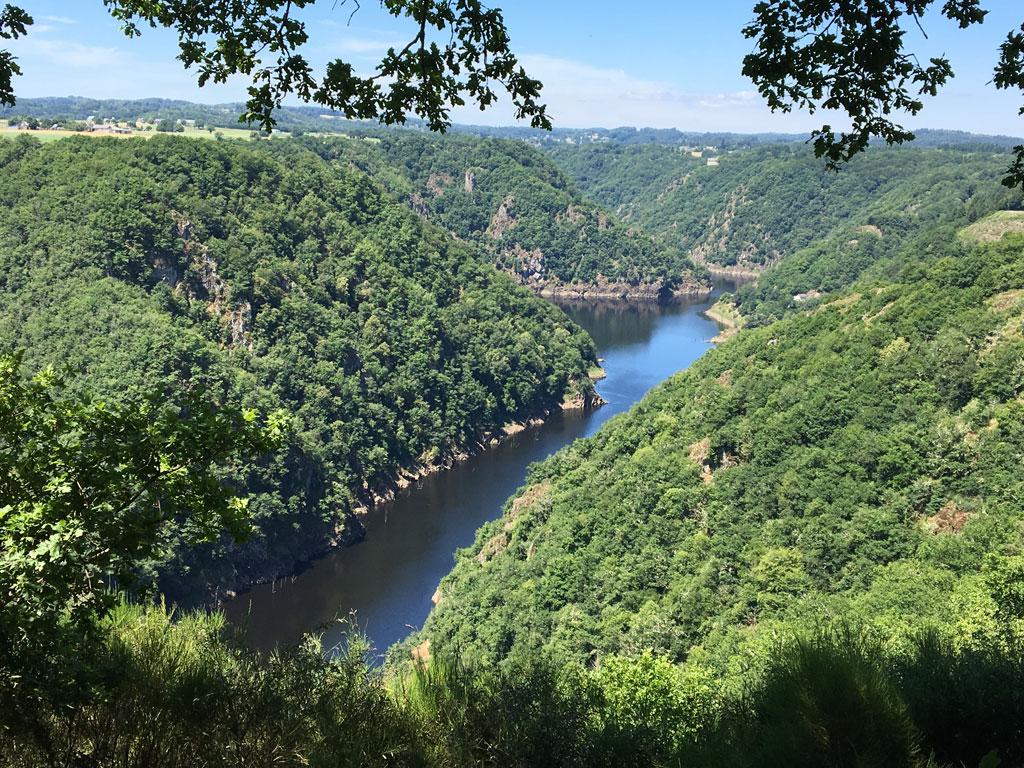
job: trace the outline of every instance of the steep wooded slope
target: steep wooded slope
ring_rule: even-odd
[[[596,200],[618,212],[624,221],[714,267],[757,273],[837,234],[853,240],[861,233],[888,237],[954,218],[973,206],[987,214],[1009,195],[998,182],[1009,155],[1000,147],[976,142],[955,149],[919,148],[872,149],[838,173],[828,172],[808,148],[801,145],[779,145],[721,153],[704,151],[699,159],[676,147],[660,146],[631,147],[612,144],[577,147],[559,144],[549,150],[555,160]],[[708,166],[710,156],[718,165]]]
[[[746,330],[649,394],[635,409],[534,468],[502,518],[482,528],[473,546],[459,553],[456,569],[441,582],[441,600],[417,641],[429,639],[435,652],[455,651],[489,663],[541,649],[575,661],[651,648],[674,659],[703,658],[723,672],[734,671],[775,636],[840,618],[863,624],[896,653],[921,629],[932,629],[956,643],[996,643],[1020,629],[1008,619],[1003,583],[1020,567],[1024,444],[1024,237],[1011,235],[996,244],[947,239],[942,251],[906,261],[893,279],[861,281],[854,290],[761,328]]]
[[[502,269],[539,292],[665,298],[674,293],[687,294],[704,289],[704,284],[688,258],[677,248],[656,242],[645,234],[629,230],[616,217],[583,197],[577,186],[544,153],[522,142],[454,135],[440,137],[405,131],[375,131],[354,133],[352,139],[304,139],[306,145],[328,159],[344,159],[390,183],[392,191],[420,213],[465,240],[475,243]]]
[[[221,548],[179,553],[181,560],[167,569],[167,585],[230,585],[290,569],[297,559],[359,531],[352,513],[398,481],[403,470],[443,463],[509,422],[542,415],[569,395],[585,400],[592,390],[585,374],[595,355],[590,339],[561,313],[480,261],[478,255],[392,199],[368,175],[331,163],[292,143],[268,148],[245,144],[157,138],[144,140],[69,139],[43,146],[28,140],[0,143],[0,345],[26,348],[28,370],[50,363],[69,370],[72,381],[114,397],[121,391],[203,386],[216,398],[266,410],[280,406],[294,414],[294,437],[283,450],[237,479],[255,494],[252,505],[259,531],[243,551],[227,561]]]

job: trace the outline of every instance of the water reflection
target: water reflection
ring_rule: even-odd
[[[425,479],[370,515],[365,522],[367,537],[358,545],[332,553],[296,576],[273,584],[261,585],[227,605],[226,611],[230,620],[246,624],[248,640],[259,649],[295,642],[305,633],[323,628],[327,646],[339,641],[342,629],[335,619],[353,612],[357,622],[379,649],[386,649],[423,623],[430,609],[432,595],[440,579],[451,569],[455,550],[472,544],[477,527],[500,514],[504,502],[523,482],[528,464],[546,457],[577,438],[590,435],[611,417],[628,409],[650,389],[678,370],[684,369],[708,349],[717,326],[701,314],[710,300],[669,306],[564,305],[566,312],[594,338],[608,375],[597,387],[609,404],[589,414],[573,412],[553,416],[544,425],[527,430],[451,470]]]

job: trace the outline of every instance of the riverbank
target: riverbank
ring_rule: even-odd
[[[561,404],[539,415],[520,422],[511,422],[494,431],[485,432],[469,444],[436,458],[422,457],[420,462],[399,471],[396,477],[382,488],[370,492],[368,501],[353,508],[352,513],[359,518],[371,513],[380,505],[392,502],[400,492],[414,484],[438,473],[450,470],[482,452],[499,445],[504,441],[528,429],[544,425],[553,413],[563,411],[588,411],[604,406],[606,402],[595,390],[586,395],[578,394],[574,395],[566,394]],[[607,375],[599,365],[589,370],[588,375],[591,380],[599,380]]]
[[[739,283],[752,281],[757,279],[767,271],[768,267],[760,268],[749,268],[737,266],[732,266],[728,267],[705,264],[705,268],[713,279],[723,279]]]
[[[619,281],[610,281],[600,276],[593,282],[568,282],[552,281],[523,283],[541,297],[561,302],[598,301],[661,304],[695,300],[707,297],[714,291],[714,285],[687,275],[677,283],[673,284],[661,281],[634,283]]]
[[[683,304],[571,302],[562,307],[569,317],[592,336],[607,376],[596,387],[607,404],[589,411],[555,408],[542,425],[523,429],[444,471],[423,478],[360,519],[366,530],[365,542],[348,547],[340,546],[303,566],[301,572],[272,584],[255,585],[245,596],[231,601],[223,608],[232,624],[245,629],[249,643],[263,650],[298,641],[307,632],[322,632],[325,649],[342,640],[346,629],[336,620],[356,613],[359,629],[382,651],[402,639],[425,620],[437,585],[453,566],[453,553],[472,544],[480,526],[500,516],[505,503],[523,484],[531,465],[546,458],[580,438],[591,436],[613,417],[628,410],[652,388],[689,365],[711,347],[709,340],[716,331],[715,323],[701,314],[712,301]]]
[[[289,568],[275,568],[249,574],[249,578],[236,578],[227,589],[223,584],[212,588],[201,602],[208,605],[223,606],[262,585],[272,585],[300,574],[312,564],[336,551],[360,543],[366,536],[365,520],[381,506],[393,502],[404,490],[433,476],[452,470],[479,455],[498,446],[524,431],[544,425],[553,414],[565,412],[587,412],[604,406],[607,402],[592,388],[587,394],[566,394],[561,403],[522,421],[508,423],[497,429],[483,432],[467,444],[433,455],[423,455],[416,463],[400,469],[389,481],[373,489],[364,487],[360,494],[360,500],[326,536],[308,541],[291,555],[293,565]],[[589,381],[601,380],[607,374],[599,364],[591,367],[588,372]]]
[[[736,335],[743,326],[744,320],[737,308],[730,300],[721,299],[702,313],[706,316],[720,325],[720,331],[711,341],[716,344],[722,343]]]
[[[724,280],[739,284],[756,280],[769,269],[778,263],[778,258],[762,265],[751,265],[747,266],[735,265],[726,266],[707,261],[706,257],[691,251],[690,256],[694,263],[705,269],[712,278]]]

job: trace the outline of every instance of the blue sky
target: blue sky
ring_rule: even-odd
[[[514,47],[530,74],[545,82],[545,99],[557,124],[566,127],[638,125],[696,130],[761,131],[803,131],[827,121],[841,127],[843,120],[820,115],[770,113],[740,71],[742,57],[751,48],[739,31],[749,19],[755,0],[650,0],[631,3],[606,0],[504,0],[503,7]],[[15,81],[16,94],[24,97],[74,95],[107,98],[167,97],[206,102],[238,101],[244,97],[245,80],[201,88],[176,59],[175,37],[169,31],[145,29],[141,38],[126,39],[100,0],[21,0],[36,22],[27,38],[9,44],[26,73]],[[988,83],[999,45],[1007,32],[1024,22],[1024,5],[1018,0],[984,0],[990,16],[983,26],[961,31],[936,14],[923,20],[928,39],[913,29],[907,37],[921,58],[945,52],[952,60],[957,77],[918,117],[906,117],[907,125],[1024,135],[1024,120],[1016,115],[1024,94],[998,92]],[[413,34],[409,24],[389,17],[374,0],[365,0],[349,22],[354,0],[322,0],[303,13],[311,31],[306,56],[318,66],[337,56],[353,62],[357,69],[367,73],[389,45],[402,45]],[[510,124],[512,111],[506,103],[484,113],[466,107],[454,115],[459,122]]]

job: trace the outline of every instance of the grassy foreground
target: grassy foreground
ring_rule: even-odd
[[[101,625],[102,641],[85,654],[69,651],[58,660],[66,682],[49,697],[0,708],[0,763],[6,766],[145,766],[149,768],[231,766],[915,766],[1020,764],[1024,750],[1019,724],[1024,714],[1024,668],[1018,648],[954,649],[923,635],[910,652],[894,658],[848,626],[782,641],[766,667],[748,670],[741,689],[724,688],[699,666],[678,667],[647,652],[631,658],[605,656],[590,668],[562,667],[539,657],[519,659],[504,667],[473,670],[439,659],[425,666],[380,672],[365,663],[366,645],[356,639],[327,659],[316,640],[264,659],[234,644],[220,616],[192,615],[173,621],[164,609],[120,606]]]

